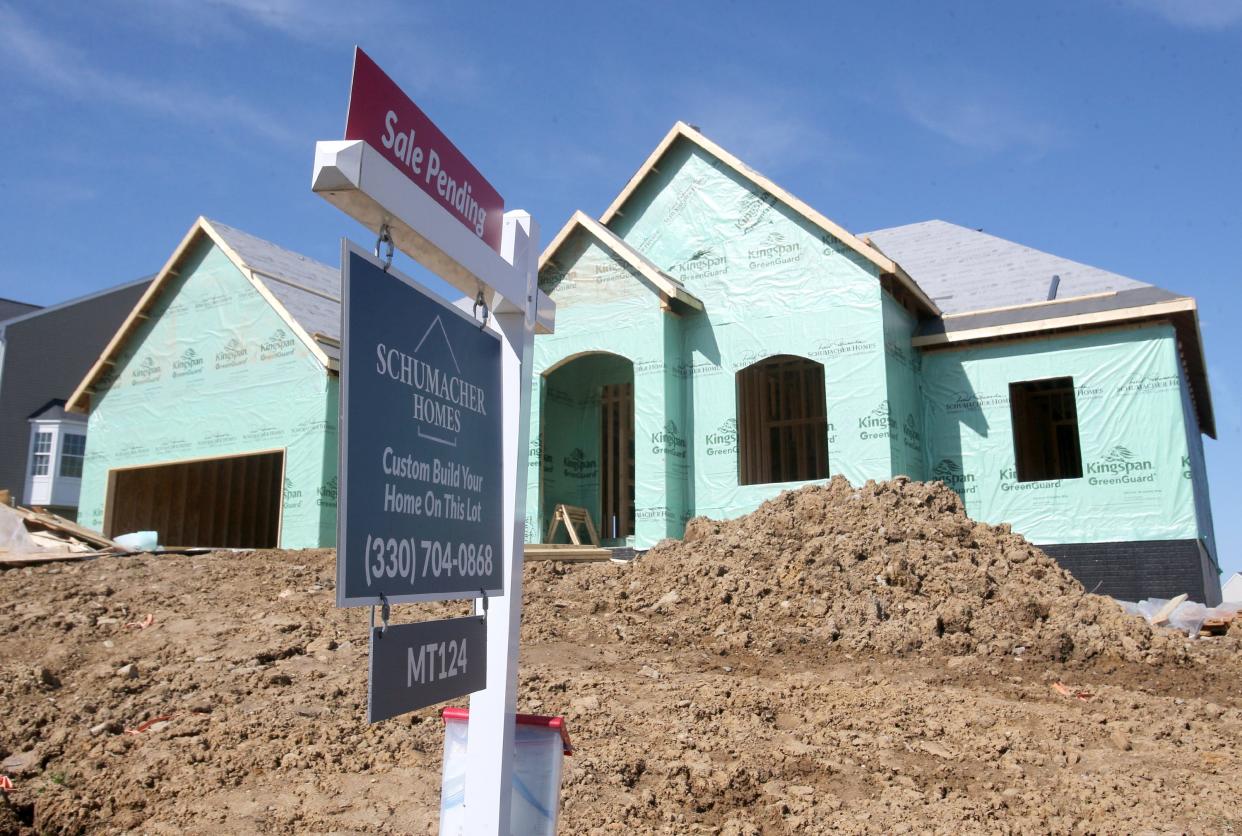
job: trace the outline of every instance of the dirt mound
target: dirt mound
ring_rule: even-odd
[[[526,572],[519,711],[566,715],[577,752],[566,763],[562,796],[562,833],[777,834],[936,832],[1223,832],[1239,828],[1233,789],[1242,761],[1242,712],[1237,690],[1239,634],[1207,642],[1152,631],[1081,588],[1018,536],[966,520],[956,496],[942,488],[898,481],[854,490],[841,482],[782,495],[742,521],[692,523],[687,543],[666,543],[630,565],[531,563]],[[365,722],[367,611],[335,609],[333,553],[272,551],[187,557],[129,557],[0,572],[0,769],[16,786],[0,802],[0,833],[436,833],[443,731],[433,708],[369,727]],[[463,611],[457,604],[394,607],[396,622],[424,620]]]
[[[942,484],[897,479],[855,488],[838,476],[824,486],[810,486],[778,495],[749,515],[730,521],[690,520],[683,541],[666,541],[650,551],[628,575],[607,570],[584,573],[578,583],[592,585],[601,612],[661,614],[654,626],[678,644],[769,654],[804,653],[808,645],[888,653],[1015,654],[1046,661],[1084,660],[1104,656],[1134,662],[1177,663],[1185,660],[1185,642],[1122,612],[1111,599],[1090,594],[1051,558],[1005,526],[991,526],[969,520],[958,495]]]

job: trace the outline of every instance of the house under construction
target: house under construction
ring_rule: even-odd
[[[899,475],[942,480],[960,493],[972,518],[1008,523],[1060,560],[1089,587],[1128,599],[1184,593],[1213,603],[1220,595],[1202,439],[1216,432],[1194,299],[940,220],[852,235],[685,123],[674,126],[598,220],[577,212],[549,244],[541,260],[540,287],[558,303],[556,333],[536,338],[536,377],[527,509],[527,539],[546,538],[553,509],[562,504],[588,509],[606,542],[644,547],[680,534],[690,516],[734,517],[781,490],[840,473],[855,483]]]
[[[1195,301],[1160,288],[940,220],[853,235],[685,124],[672,128],[599,219],[576,212],[541,257],[540,285],[557,303],[556,332],[536,337],[527,509],[527,541],[546,540],[557,506],[586,510],[605,545],[644,547],[681,534],[690,516],[741,516],[781,490],[842,474],[855,483],[900,475],[944,482],[959,492],[974,519],[1008,524],[1056,557],[1091,589],[1133,600],[1182,593],[1213,604],[1221,594],[1201,437],[1215,432]],[[155,528],[166,545],[331,546],[335,538],[340,272],[220,223],[199,219],[169,259],[67,405],[90,416],[78,519],[109,534]]]

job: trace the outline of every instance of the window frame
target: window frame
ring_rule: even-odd
[[[794,354],[777,354],[758,359],[735,374],[737,437],[737,476],[739,486],[749,486],[827,480],[829,472],[828,428],[824,363]]]
[[[82,478],[84,467],[84,462],[86,446],[86,435],[81,433],[62,433],[59,460],[59,476],[63,478]],[[77,474],[66,472],[65,465],[67,459],[76,461]],[[70,452],[69,447],[71,439],[75,441],[81,439],[81,447],[79,452]]]
[[[1021,483],[1078,479],[1083,477],[1081,437],[1081,422],[1078,415],[1074,378],[1071,374],[1054,377],[1009,382],[1009,399],[1015,480]]]
[[[35,477],[46,477],[51,475],[51,459],[55,433],[53,430],[36,430],[31,450],[31,465],[30,476]],[[46,446],[40,449],[45,442]]]

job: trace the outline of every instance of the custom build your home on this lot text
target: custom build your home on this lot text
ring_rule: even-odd
[[[541,542],[557,504],[586,508],[606,544],[642,548],[681,534],[690,516],[737,517],[784,489],[842,474],[854,483],[897,476],[943,481],[959,493],[974,519],[1007,523],[1052,554],[1092,589],[1128,599],[1186,593],[1212,604],[1221,594],[1201,437],[1216,432],[1194,299],[950,223],[931,221],[853,236],[688,126],[677,124],[598,220],[577,212],[550,243],[541,260],[540,285],[557,303],[557,333],[536,337],[526,539]],[[334,544],[340,304],[339,271],[213,221],[197,221],[68,403],[69,410],[90,412],[79,519],[110,534],[153,527],[172,545],[308,547]]]

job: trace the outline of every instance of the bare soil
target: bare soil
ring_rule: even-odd
[[[562,833],[1227,833],[1242,828],[1235,788],[1241,762],[1242,706],[1238,697],[1240,635],[1194,641],[1123,614],[1110,600],[1088,594],[1050,559],[1009,530],[971,522],[951,490],[900,479],[854,489],[842,480],[783,494],[747,517],[732,522],[692,521],[685,542],[666,542],[630,565],[536,563],[527,567],[519,711],[565,714],[577,751],[565,764]],[[365,724],[367,611],[333,608],[333,553],[267,551],[187,557],[113,558],[0,573],[0,767],[15,785],[0,801],[0,833],[435,833],[437,826],[443,728],[434,709],[372,726]],[[395,608],[402,622],[462,613],[462,603]]]

